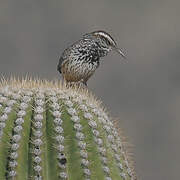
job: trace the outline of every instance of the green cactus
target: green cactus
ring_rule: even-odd
[[[27,78],[24,80],[1,80],[0,91],[0,180],[11,179],[24,180],[28,179],[39,180],[55,180],[59,179],[78,180],[132,180],[136,179],[127,157],[119,134],[117,128],[109,118],[106,112],[99,101],[98,101],[86,90],[75,88],[66,88],[62,83],[35,80]]]

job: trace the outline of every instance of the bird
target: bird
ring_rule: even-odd
[[[87,86],[87,82],[89,79],[94,73],[99,66],[101,61],[102,57],[106,56],[111,50],[118,52],[123,58],[127,58],[123,52],[120,48],[118,48],[117,44],[110,34],[102,30],[98,30],[88,33],[84,34],[81,38],[71,45],[65,49],[60,57],[57,69],[62,75],[65,82],[70,83],[75,83],[79,82],[83,83],[83,85]]]

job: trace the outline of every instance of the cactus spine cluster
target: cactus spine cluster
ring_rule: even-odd
[[[120,137],[117,131],[104,109],[96,99],[89,93],[85,90],[67,88],[58,82],[50,82],[27,79],[23,80],[17,80],[1,81],[0,90],[0,180],[10,179],[17,180],[24,180],[28,179],[39,180],[55,180],[59,179],[78,180],[132,180],[136,179],[127,157]]]

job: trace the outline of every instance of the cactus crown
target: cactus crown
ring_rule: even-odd
[[[96,100],[88,91],[76,88],[73,89],[67,88],[60,82],[55,81],[51,82],[44,80],[34,80],[27,78],[20,80],[11,78],[9,81],[2,78],[0,86],[0,179],[15,179],[19,180],[32,179],[38,180],[45,179],[54,180],[58,179],[79,180],[132,180],[136,179],[135,175],[131,167],[124,149],[122,141],[117,129],[109,118],[106,111],[102,106],[100,101]]]

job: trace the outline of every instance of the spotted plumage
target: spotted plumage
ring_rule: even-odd
[[[107,33],[103,31],[95,31],[90,33],[86,34],[79,40],[66,49],[64,51],[59,59],[58,70],[62,75],[65,81],[68,82],[81,82],[85,84],[85,86],[89,78],[93,75],[95,71],[99,66],[100,62],[100,58],[106,56],[111,50],[115,50],[121,54],[123,57],[124,55],[120,49],[118,49],[116,43],[111,36]]]

